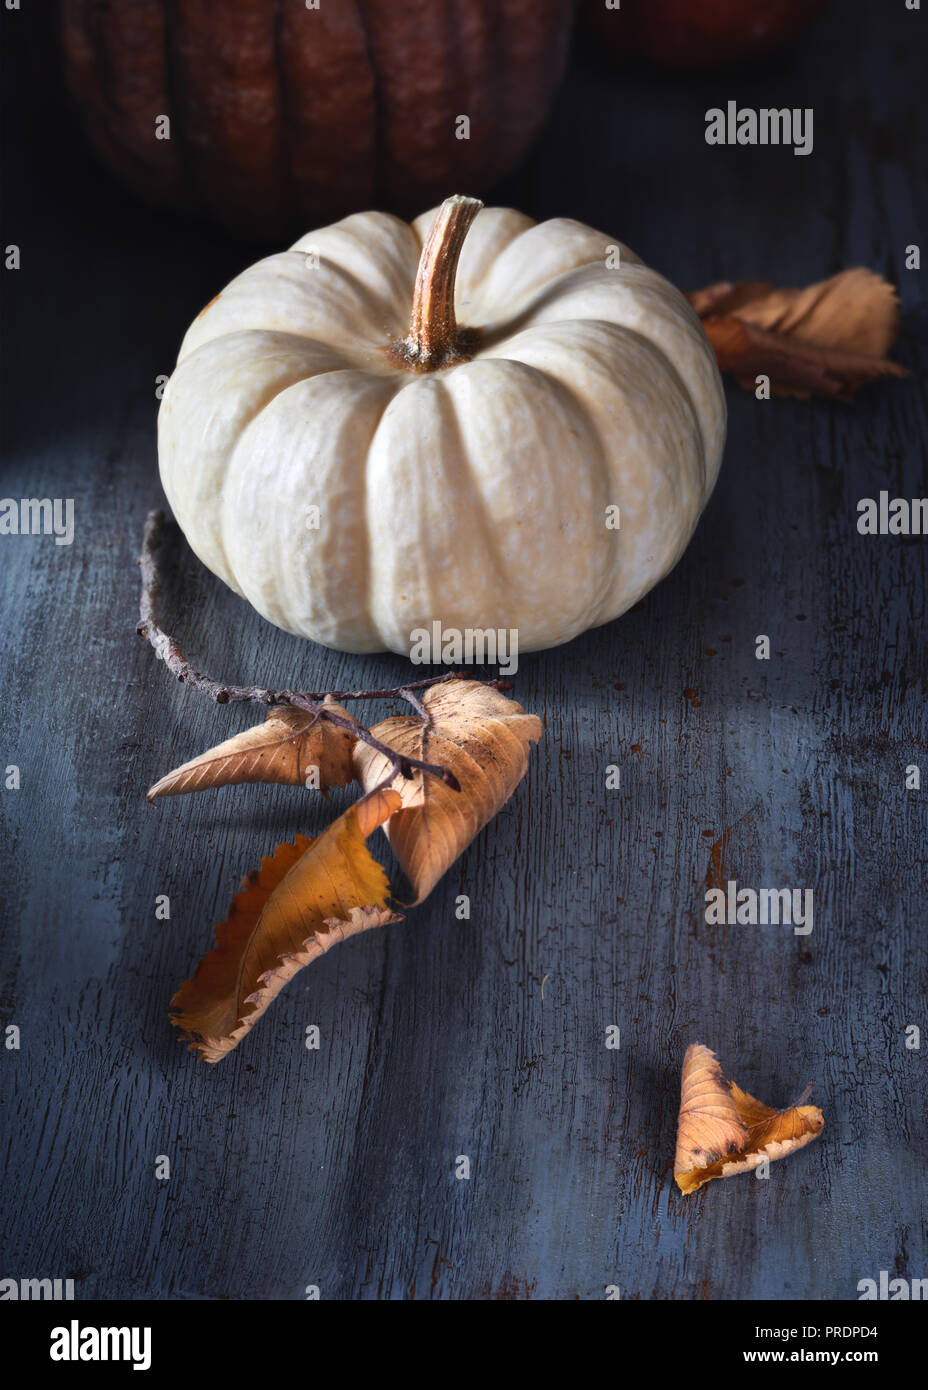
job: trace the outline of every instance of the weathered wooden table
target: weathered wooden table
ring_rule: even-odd
[[[5,241],[21,245],[22,269],[6,274],[4,495],[75,498],[75,538],[70,548],[41,537],[2,538],[3,765],[21,768],[21,789],[4,791],[2,1017],[22,1030],[20,1049],[0,1049],[4,1162],[0,1276],[73,1277],[78,1298],[300,1299],[311,1284],[327,1299],[598,1299],[613,1284],[628,1298],[855,1299],[861,1278],[925,1276],[925,965],[928,732],[925,537],[859,536],[856,503],[865,496],[925,496],[924,272],[905,269],[905,248],[926,238],[921,14],[842,0],[797,49],[756,70],[688,80],[619,70],[581,46],[543,141],[517,178],[495,195],[539,217],[568,213],[614,233],[685,288],[745,276],[798,284],[861,263],[899,284],[907,381],[865,391],[853,406],[758,400],[731,387],[727,463],[694,542],[673,575],[625,618],[562,649],[522,659],[515,693],[547,726],[525,784],[424,905],[399,925],[351,941],[299,976],[237,1053],[213,1070],[193,1061],[167,1022],[168,999],[205,950],[243,874],[281,839],[318,830],[332,810],[299,789],[251,787],[147,805],[143,793],[159,774],[255,720],[254,709],[213,706],[174,682],[135,635],[138,543],[146,510],[158,502],[155,377],[168,372],[187,321],[254,252],[127,200],[82,150],[45,58],[28,47],[29,16],[3,19],[13,41]],[[811,1078],[827,1122],[824,1137],[759,1180],[748,1174],[682,1200],[671,1176],[682,1052],[695,1039],[716,1048],[729,1075],[770,1103],[788,1104]],[[194,661],[218,675],[309,688],[395,683],[408,668],[397,657],[348,658],[281,635],[220,586],[177,541],[166,615]],[[749,105],[814,107],[814,153],[707,147],[703,112],[732,98]],[[706,926],[707,884],[812,887],[815,928]],[[455,920],[455,895],[471,895],[471,921]],[[770,661],[755,659],[755,635],[770,635]],[[621,791],[605,790],[608,764],[621,766]],[[155,919],[158,894],[171,896],[171,920]],[[470,1156],[471,1180],[455,1179],[456,1156]],[[303,1046],[309,1023],[321,1028],[320,1051]],[[922,791],[905,788],[908,766],[921,767]],[[922,1049],[906,1048],[907,1026],[921,1028]],[[170,1157],[170,1180],[155,1178],[158,1155]]]

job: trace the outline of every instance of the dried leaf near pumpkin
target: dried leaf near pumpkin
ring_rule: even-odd
[[[881,276],[859,266],[802,289],[779,289],[766,282],[719,283],[687,295],[699,315],[722,370],[731,372],[742,387],[754,390],[757,375],[768,375],[774,395],[805,397],[817,395],[849,400],[860,385],[882,378],[907,376],[906,370],[886,357],[900,329],[897,293]]]
[[[795,1152],[816,1137],[825,1127],[821,1109],[801,1103],[780,1111],[767,1106],[725,1078],[715,1054],[702,1044],[693,1044],[686,1051],[683,1067],[674,1175],[681,1192],[688,1195],[715,1177],[726,1177],[758,1167],[764,1160],[772,1161]]]
[[[379,740],[403,754],[439,763],[455,774],[461,790],[457,793],[437,778],[418,772],[408,779],[397,777],[392,784],[401,797],[402,809],[392,816],[385,832],[420,904],[474,837],[510,797],[527,770],[529,747],[543,735],[541,721],[513,700],[481,682],[463,680],[432,686],[422,697],[428,720],[415,717],[391,717],[371,729]],[[390,767],[385,756],[364,743],[356,744],[355,765],[361,785],[367,790],[381,784]]]
[[[216,928],[216,945],[172,1000],[173,1020],[203,1059],[213,1064],[233,1050],[292,976],[338,942],[370,928],[401,920],[390,904],[391,891],[386,874],[367,849],[366,840],[380,825],[389,831],[396,852],[421,901],[455,859],[512,794],[527,769],[528,749],[542,734],[541,721],[488,685],[459,678],[428,688],[422,702],[427,715],[385,720],[370,732],[406,757],[435,758],[458,779],[458,791],[437,776],[416,771],[408,778],[397,776],[395,788],[384,783],[393,766],[386,756],[360,741],[355,744],[355,768],[367,793],[313,841],[299,835],[294,844],[282,843],[243,884],[225,921]]]
[[[344,785],[354,778],[352,755],[355,739],[351,731],[338,726],[321,716],[296,707],[280,705],[272,707],[263,722],[219,744],[161,778],[147,793],[148,800],[211,788],[252,782],[311,785],[311,774],[315,772],[318,788],[325,794],[330,787]],[[340,705],[327,700],[328,708],[347,719],[352,717]]]
[[[399,806],[399,796],[385,789],[356,802],[315,840],[299,836],[294,844],[284,843],[245,881],[224,922],[216,928],[216,947],[205,956],[193,978],[184,983],[172,1001],[172,1022],[190,1038],[191,1048],[209,1062],[217,1062],[237,1045],[293,975],[347,936],[400,919],[387,905],[389,886],[385,872],[368,851],[365,841]]]

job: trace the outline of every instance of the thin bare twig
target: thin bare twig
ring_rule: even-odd
[[[407,779],[411,777],[414,769],[436,776],[455,791],[460,790],[459,783],[450,769],[399,753],[378,739],[364,725],[330,708],[329,703],[357,699],[404,698],[412,705],[430,726],[431,719],[425,707],[412,692],[454,680],[458,673],[449,673],[391,688],[325,692],[303,692],[221,683],[197,670],[185,657],[177,641],[162,629],[157,618],[156,600],[162,589],[155,556],[162,541],[166,518],[162,511],[150,511],[146,519],[142,549],[138,559],[141,576],[140,619],[137,628],[140,635],[147,639],[157,656],[180,682],[190,685],[217,703],[254,702],[266,705],[292,705],[347,730],[390,760],[389,774],[380,785],[387,786],[399,775]],[[495,689],[506,690],[512,685],[507,680],[485,682]]]

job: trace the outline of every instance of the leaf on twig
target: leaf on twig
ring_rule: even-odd
[[[402,799],[402,809],[392,816],[385,832],[416,894],[415,903],[421,902],[474,837],[510,797],[527,770],[529,745],[542,737],[541,720],[525,712],[522,706],[484,683],[461,678],[428,688],[421,701],[429,716],[427,723],[417,716],[389,718],[370,730],[381,742],[405,755],[441,764],[456,776],[461,791],[455,791],[436,777],[416,771],[410,779],[396,777],[392,784]],[[389,759],[360,741],[353,754],[358,777],[365,790],[379,786],[390,773]]]
[[[248,782],[262,782],[312,786],[311,777],[318,777],[318,787],[325,793],[329,787],[343,785],[353,779],[352,751],[355,740],[353,733],[320,716],[294,706],[273,706],[263,722],[214,747],[161,778],[147,793],[150,803],[160,797]],[[331,710],[347,719],[352,717],[339,704],[326,700]]]
[[[400,807],[400,797],[387,788],[361,798],[314,840],[299,835],[295,844],[283,843],[244,883],[225,921],[216,928],[216,946],[204,957],[194,977],[184,983],[172,1001],[172,1022],[186,1034],[194,1050],[210,1063],[217,1062],[237,1045],[292,976],[341,940],[368,929],[401,919],[386,906],[390,887],[383,869],[371,856],[364,841]]]
[[[687,1047],[683,1067],[674,1175],[681,1192],[688,1195],[713,1178],[730,1176],[757,1167],[762,1161],[779,1159],[804,1146],[818,1135],[825,1125],[822,1113],[817,1107],[800,1104],[778,1111],[762,1103],[725,1078],[714,1052],[699,1043]]]
[[[701,318],[722,370],[731,371],[740,385],[754,390],[757,375],[768,375],[774,395],[806,397],[815,394],[849,400],[860,385],[881,378],[906,376],[906,370],[886,357],[898,333],[899,313],[896,292],[883,278],[864,268],[854,268],[802,289],[778,289],[766,282],[718,283],[687,296]]]

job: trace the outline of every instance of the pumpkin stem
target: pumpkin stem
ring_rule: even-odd
[[[423,247],[417,273],[409,332],[406,338],[395,344],[391,352],[394,360],[413,370],[434,370],[468,359],[467,334],[458,329],[454,308],[456,272],[465,237],[476,215],[483,206],[480,200],[460,195],[455,195],[445,200],[439,209]]]

